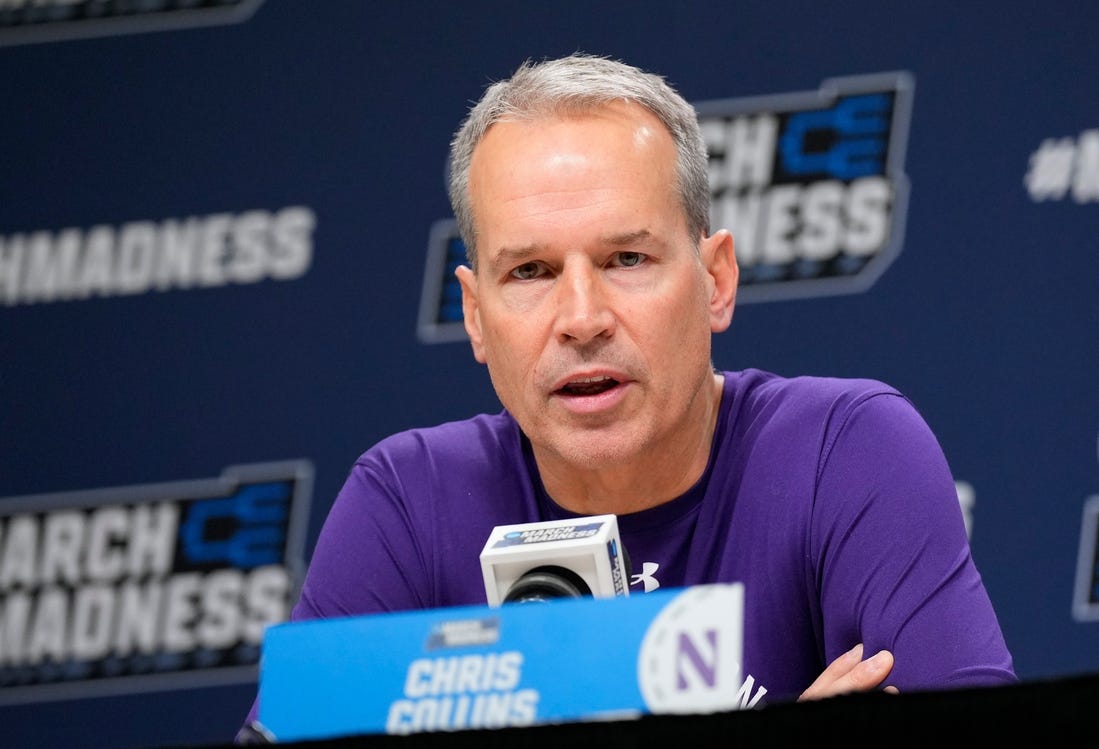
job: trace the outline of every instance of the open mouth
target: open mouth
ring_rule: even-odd
[[[613,388],[620,384],[618,380],[604,376],[594,376],[596,377],[583,378],[568,382],[561,388],[557,392],[564,395],[573,396],[586,396],[597,395]]]

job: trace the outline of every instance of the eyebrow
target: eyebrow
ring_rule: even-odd
[[[512,248],[506,247],[499,249],[492,257],[488,265],[493,272],[498,271],[501,267],[508,266],[515,264],[520,264],[543,251],[546,246],[541,244],[533,244],[525,246]]]
[[[636,244],[640,242],[649,240],[653,237],[647,229],[639,229],[641,230],[614,235],[604,238],[604,243],[614,246],[628,246]]]

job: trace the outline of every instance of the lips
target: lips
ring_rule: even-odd
[[[600,394],[618,385],[619,381],[606,375],[589,376],[569,380],[556,391],[560,394],[574,396],[588,396]]]
[[[610,418],[617,414],[633,390],[634,382],[622,369],[601,367],[571,372],[563,375],[555,382],[550,394],[552,401],[574,417],[585,420]]]

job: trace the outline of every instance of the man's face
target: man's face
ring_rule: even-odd
[[[470,174],[470,194],[477,231],[478,270],[459,269],[466,325],[477,361],[487,364],[497,395],[533,443],[540,465],[585,470],[631,465],[705,429],[705,399],[712,396],[711,333],[728,327],[732,309],[728,278],[715,279],[715,274],[731,274],[735,294],[735,264],[727,231],[692,243],[675,186],[675,148],[670,135],[656,117],[634,104],[616,103],[582,115],[494,124],[474,152]]]

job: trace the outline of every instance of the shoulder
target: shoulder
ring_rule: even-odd
[[[861,443],[882,439],[898,444],[918,433],[933,441],[929,428],[910,400],[895,387],[875,379],[802,376],[784,377],[764,371],[748,369],[736,372],[726,372],[723,404],[728,438],[776,446],[786,455],[809,450],[824,457],[839,439]]]
[[[471,418],[401,431],[385,437],[362,454],[355,465],[367,467],[403,467],[409,464],[420,465],[426,460],[441,468],[455,467],[489,458],[497,462],[504,455],[520,456],[520,434],[517,424],[509,414],[501,412],[496,414],[480,414]]]
[[[353,465],[341,494],[355,503],[384,501],[407,511],[452,514],[454,523],[483,511],[490,514],[503,503],[532,495],[530,473],[527,466],[522,435],[515,420],[506,411],[491,415],[483,414],[467,419],[398,432],[384,438],[364,452]]]
[[[795,410],[806,409],[811,410],[847,408],[879,395],[904,397],[897,389],[890,385],[874,379],[809,376],[787,377],[756,369],[747,369],[741,371],[725,372],[725,395],[731,397],[732,405],[753,411],[778,407]]]

